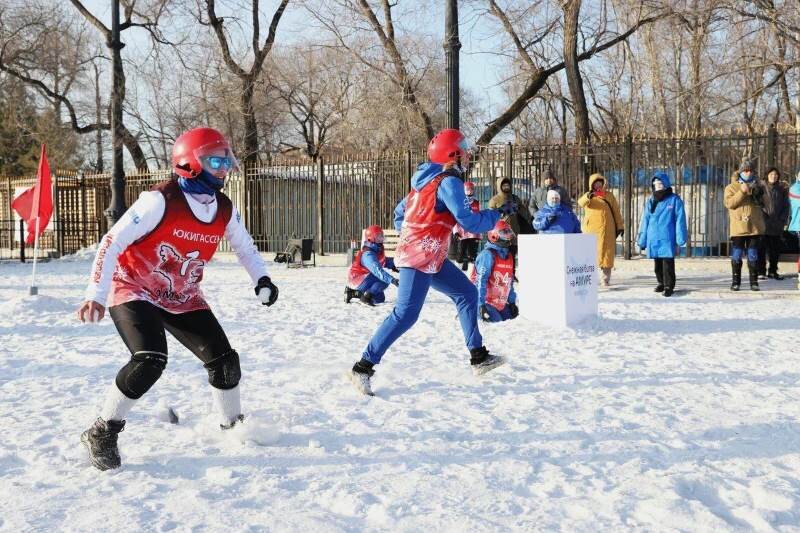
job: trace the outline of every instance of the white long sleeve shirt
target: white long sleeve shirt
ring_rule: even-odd
[[[90,278],[90,282],[85,291],[85,299],[105,305],[111,285],[113,274],[117,266],[118,259],[128,246],[145,236],[155,229],[164,216],[166,205],[165,197],[159,191],[145,191],[139,197],[103,238],[94,261]],[[268,275],[266,265],[249,233],[241,222],[241,216],[234,206],[229,220],[224,232],[224,238],[228,240],[240,263],[246,270],[255,285],[260,277]],[[218,204],[215,196],[183,193],[193,214],[201,221],[207,223],[212,221],[217,214]]]

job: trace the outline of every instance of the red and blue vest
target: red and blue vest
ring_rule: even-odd
[[[466,231],[461,225],[457,224],[455,225],[453,232],[459,236],[460,239],[480,239],[480,234]],[[480,204],[477,199],[473,199],[470,204],[471,209],[474,214],[480,212]]]
[[[440,175],[427,184],[419,191],[412,189],[406,198],[406,205],[404,217],[395,254],[395,265],[399,267],[412,268],[427,273],[438,273],[446,260],[452,230],[456,223],[454,216],[447,210],[440,213],[435,210],[437,192],[442,180],[448,175]]]
[[[501,312],[508,303],[508,298],[512,287],[514,274],[514,259],[510,252],[504,260],[495,250],[489,250],[492,254],[494,259],[492,270],[487,281],[487,286],[486,303]],[[473,268],[470,278],[473,283],[477,283],[477,270]]]
[[[352,289],[357,289],[370,273],[368,269],[361,264],[362,255],[369,249],[362,248],[355,257],[350,267],[348,274],[348,287]],[[382,248],[379,253],[376,253],[379,264],[383,267],[385,266],[385,254]]]
[[[216,194],[218,208],[214,219],[206,224],[195,217],[177,181],[168,181],[153,187],[165,197],[165,211],[160,222],[151,232],[132,244],[121,254],[113,276],[109,307],[131,301],[144,300],[173,313],[179,313],[208,308],[199,286],[205,264],[209,262],[215,253],[232,214],[232,204],[229,198],[220,192]]]

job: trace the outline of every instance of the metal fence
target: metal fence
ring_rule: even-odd
[[[494,145],[479,147],[470,175],[483,206],[496,191],[495,182],[498,177],[511,177],[515,193],[527,202],[549,167],[574,198],[586,191],[589,172],[601,172],[620,201],[627,234],[619,241],[619,251],[627,256],[635,252],[635,237],[644,204],[650,193],[650,179],[655,171],[668,172],[673,182],[673,189],[684,198],[690,227],[689,255],[726,255],[728,220],[722,199],[724,189],[743,156],[754,158],[760,175],[773,165],[789,176],[797,169],[800,144],[799,134],[780,134],[773,126],[760,133],[634,139],[630,137],[604,140],[591,145]],[[370,223],[391,228],[395,204],[408,193],[410,177],[418,164],[426,159],[424,150],[327,156],[316,161],[275,156],[266,165],[230,175],[224,191],[232,198],[261,251],[283,251],[289,238],[313,238],[318,253],[345,253],[351,241],[360,239],[361,230]],[[56,254],[71,253],[96,241],[108,229],[104,211],[110,201],[109,174],[88,174],[59,170],[54,173],[55,214],[52,227],[46,231],[42,241]],[[0,249],[15,245],[11,199],[34,182],[33,176],[0,178],[0,220],[9,221],[0,228]],[[129,206],[141,192],[170,176],[168,169],[145,173],[131,173],[126,176],[126,202]]]

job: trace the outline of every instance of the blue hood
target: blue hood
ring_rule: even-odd
[[[419,191],[426,185],[443,172],[443,166],[440,164],[429,162],[419,164],[415,173],[411,179],[411,186],[414,190]]]
[[[495,250],[501,258],[506,259],[509,252],[509,248],[503,248],[493,243],[487,242],[484,249]]]
[[[651,180],[651,189],[652,187],[653,182],[657,179],[659,179],[664,185],[665,189],[671,187],[671,182],[669,176],[665,173],[656,173]]]

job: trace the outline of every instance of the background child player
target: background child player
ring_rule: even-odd
[[[358,298],[361,303],[371,306],[385,301],[385,289],[391,284],[398,286],[399,281],[383,269],[385,268],[394,269],[394,261],[390,258],[386,258],[384,252],[384,234],[382,228],[376,225],[372,225],[365,229],[363,246],[354,259],[348,272],[348,282],[345,288],[345,303],[350,303],[351,298]]]
[[[513,287],[514,271],[514,258],[510,251],[514,238],[514,234],[508,222],[501,220],[487,234],[488,242],[477,258],[473,275],[473,281],[477,284],[479,307],[481,319],[488,322],[498,322],[516,318],[519,312],[516,302],[516,294]]]

